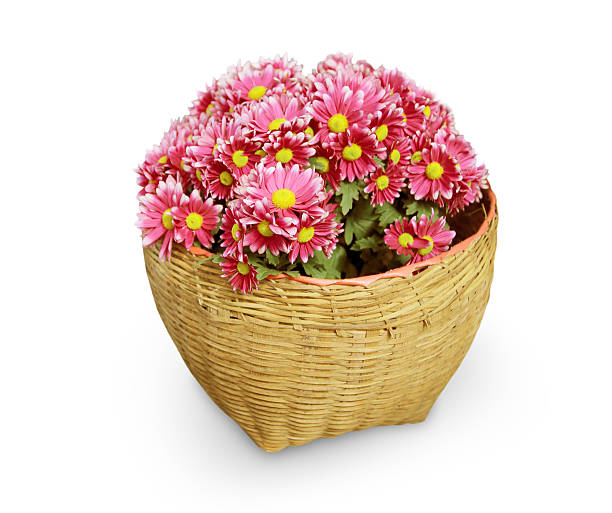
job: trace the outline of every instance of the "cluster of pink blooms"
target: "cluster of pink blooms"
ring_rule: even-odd
[[[182,243],[189,249],[197,240],[202,247],[223,251],[222,271],[234,288],[247,292],[257,287],[257,271],[248,258],[259,254],[286,255],[290,262],[307,262],[317,250],[330,257],[343,230],[332,197],[344,183],[362,179],[372,204],[393,203],[403,191],[415,198],[435,202],[451,216],[482,197],[481,189],[487,186],[485,167],[478,165],[471,145],[455,131],[451,111],[397,70],[375,69],[369,64],[340,54],[327,57],[309,76],[303,75],[301,65],[286,56],[232,67],[196,98],[187,116],[173,123],[159,145],[149,152],[138,170],[140,210],[138,217],[145,247],[161,240],[160,259],[170,259],[173,242]],[[449,247],[454,232],[444,230],[445,219],[399,220],[385,231],[385,243],[392,249],[419,262]]]

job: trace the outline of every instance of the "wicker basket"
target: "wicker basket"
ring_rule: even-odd
[[[241,426],[262,450],[271,451],[373,426],[421,422],[461,362],[475,335],[487,304],[493,272],[497,221],[495,197],[490,190],[485,198],[482,216],[467,217],[457,228],[458,237],[465,239],[445,254],[421,264],[362,279],[323,282],[306,277],[266,279],[252,295],[233,292],[215,264],[194,265],[203,258],[176,247],[170,263],[158,261],[156,248],[144,249],[146,268],[158,311],[187,366],[215,403]],[[417,267],[427,267],[414,275]]]

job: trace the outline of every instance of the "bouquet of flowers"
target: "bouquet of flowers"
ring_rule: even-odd
[[[373,67],[365,61],[354,62],[349,55],[329,55],[309,76],[303,74],[301,65],[285,56],[232,67],[196,98],[187,115],[171,124],[170,128],[137,169],[140,207],[137,224],[142,231],[144,246],[159,244],[159,259],[171,259],[173,242],[183,244],[188,251],[194,246],[208,249],[235,291],[251,292],[264,277],[282,274],[338,279],[373,274],[433,257],[449,249],[455,238],[453,218],[478,204],[487,185],[487,170],[477,162],[472,146],[456,131],[451,111],[400,71]]]

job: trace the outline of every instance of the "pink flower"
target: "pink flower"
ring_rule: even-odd
[[[143,246],[147,247],[163,237],[162,243],[159,255],[160,260],[170,260],[173,240],[180,241],[180,237],[176,229],[172,210],[187,203],[189,199],[183,193],[182,186],[170,175],[165,181],[159,184],[154,194],[148,193],[140,198],[140,212],[138,216],[137,226],[143,231]]]
[[[455,134],[447,129],[440,129],[435,135],[433,139],[434,142],[445,147],[447,152],[456,162],[461,170],[465,170],[473,168],[476,164],[476,156],[470,143],[461,135]]]
[[[396,141],[406,137],[404,128],[405,124],[405,118],[403,110],[394,104],[390,104],[381,111],[376,112],[370,119],[370,127],[374,132],[379,142],[383,144],[388,148]]]
[[[462,171],[462,178],[457,187],[452,199],[448,203],[448,210],[450,215],[454,215],[462,210],[467,206],[482,198],[482,194],[481,189],[488,188],[486,178],[488,173],[485,167],[481,165],[466,169]]]
[[[219,214],[222,209],[222,205],[214,205],[212,198],[208,198],[204,203],[198,190],[194,190],[185,204],[172,209],[172,215],[176,222],[176,228],[179,234],[179,238],[183,240],[187,249],[191,248],[196,237],[203,247],[211,247],[213,242],[212,230],[216,228],[219,221]]]
[[[411,163],[412,147],[411,140],[407,138],[399,138],[390,145],[388,153],[388,160],[387,162],[388,168],[397,167],[404,169]]]
[[[416,250],[412,258],[412,262],[419,262],[430,258],[448,250],[451,242],[455,236],[457,232],[445,229],[446,220],[444,216],[434,220],[434,211],[429,218],[423,214],[417,223],[417,216],[412,217],[410,221],[410,225],[416,241],[420,242],[420,246],[424,246]]]
[[[244,244],[248,246],[253,252],[262,254],[268,249],[273,255],[277,255],[281,252],[286,253],[288,246],[288,236],[296,232],[297,219],[293,216],[274,215],[270,202],[266,197],[255,202],[251,208],[245,208],[241,214],[240,219],[245,228]]]
[[[214,161],[207,166],[205,175],[208,193],[214,198],[225,199],[233,198],[233,193],[236,182],[236,177],[232,171],[220,161]]]
[[[249,173],[260,160],[261,158],[256,152],[261,148],[258,144],[241,135],[230,136],[229,141],[220,141],[219,146],[219,157],[228,168],[232,170],[234,176],[240,177]]]
[[[340,169],[334,156],[334,152],[329,146],[317,146],[315,160],[316,170],[325,181],[335,192],[340,188],[340,182],[342,178]]]
[[[206,126],[199,136],[193,138],[193,144],[187,148],[187,154],[190,159],[190,164],[195,168],[202,169],[215,158],[218,156],[218,146],[220,141],[229,141],[230,137],[241,135],[242,131],[240,124],[233,120],[229,120],[225,118],[218,120],[213,118],[209,120]]]
[[[222,217],[220,238],[221,236],[221,247],[226,248],[223,253],[224,258],[230,256],[240,259],[243,257],[244,234],[245,230],[242,224],[235,214],[234,209],[230,207],[225,209],[225,211]]]
[[[367,122],[362,109],[364,100],[364,91],[353,92],[347,85],[340,86],[332,78],[328,77],[321,81],[314,81],[315,91],[312,103],[308,108],[315,120],[319,122],[320,127],[318,133],[320,140],[324,142],[328,140],[330,133],[344,133],[353,125],[358,124],[363,128]]]
[[[341,225],[335,221],[336,214],[329,212],[326,216],[319,218],[312,218],[306,214],[302,214],[298,225],[298,229],[296,234],[289,246],[288,250],[289,260],[293,263],[299,257],[304,262],[314,255],[314,251],[321,250],[326,251],[328,258],[335,247],[337,242],[337,238]]]
[[[286,55],[281,56],[277,56],[271,59],[260,59],[258,65],[258,69],[265,69],[269,66],[273,66],[274,82],[273,87],[274,91],[283,92],[298,92],[303,88],[304,79],[302,72],[302,65],[295,60],[290,58]]]
[[[231,86],[233,90],[239,93],[242,101],[255,101],[260,99],[266,95],[274,85],[274,71],[272,66],[268,65],[263,69],[258,69],[248,66],[238,72],[236,77],[231,82]]]
[[[246,186],[241,183],[236,192],[241,196],[244,203],[250,206],[259,200],[268,199],[267,207],[273,213],[278,213],[283,216],[295,213],[307,213],[312,216],[320,215],[322,209],[320,205],[327,199],[323,180],[315,170],[309,169],[302,170],[298,165],[287,167],[280,163],[274,167],[266,167],[259,165],[244,182]]]
[[[285,123],[306,115],[306,111],[302,102],[297,97],[286,94],[269,96],[254,104],[250,109],[246,109],[242,115],[242,122],[252,128],[259,136],[267,134],[271,131],[278,130]]]
[[[406,186],[406,173],[405,168],[398,166],[391,166],[386,171],[380,168],[365,178],[366,187],[364,189],[366,193],[371,193],[371,204],[382,204],[386,202],[392,203],[399,196],[401,189]]]
[[[266,166],[273,166],[278,162],[290,166],[296,164],[303,167],[309,166],[308,158],[315,154],[315,150],[304,132],[296,133],[289,131],[280,130],[271,134],[268,141],[263,147],[266,156],[262,159],[262,163]]]
[[[190,114],[198,116],[202,114],[210,115],[212,113],[213,107],[212,103],[213,101],[217,86],[215,81],[211,87],[202,92],[198,92],[197,99],[193,101],[192,105],[189,110]]]
[[[433,143],[430,148],[424,149],[421,153],[421,160],[416,163],[412,163],[408,170],[410,190],[417,200],[424,198],[435,200],[440,196],[448,200],[452,197],[456,184],[461,179],[461,175],[456,164],[443,146]]]
[[[423,241],[415,240],[415,231],[409,220],[405,218],[402,218],[397,220],[384,230],[385,234],[383,240],[390,249],[395,251],[400,255],[409,255],[412,257],[419,248],[425,248],[427,244]]]
[[[335,134],[330,140],[330,146],[335,151],[341,178],[346,179],[351,182],[357,179],[361,179],[369,173],[375,170],[378,166],[374,160],[374,156],[384,159],[386,155],[386,151],[383,145],[379,143],[375,135],[370,130],[353,126],[350,130],[342,133]]]
[[[246,294],[252,292],[253,289],[257,289],[258,287],[257,271],[252,265],[248,263],[248,257],[245,255],[242,260],[237,258],[229,257],[221,262],[222,277],[227,278],[234,291],[239,289]]]

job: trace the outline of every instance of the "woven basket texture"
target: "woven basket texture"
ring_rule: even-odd
[[[462,251],[405,278],[379,279],[367,287],[338,284],[324,287],[285,279],[264,280],[252,295],[233,291],[215,263],[195,264],[203,259],[176,246],[171,262],[159,262],[155,246],[144,250],[146,268],[156,305],[166,327],[188,368],[215,403],[241,426],[259,447],[269,452],[374,426],[422,422],[462,361],[479,327],[489,297],[496,243],[497,216],[495,212],[483,234]],[[484,214],[464,219],[457,231],[461,239],[473,234],[487,221]],[[487,198],[487,209],[495,208]]]

